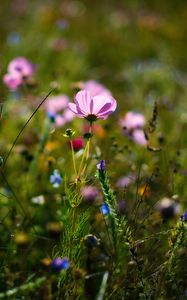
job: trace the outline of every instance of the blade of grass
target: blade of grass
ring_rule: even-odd
[[[4,161],[2,167],[4,168],[9,157],[20,136],[28,124],[36,113],[46,100],[51,94],[54,90],[53,88],[45,97],[36,108],[29,118],[21,129],[13,142],[13,143],[10,149],[4,159]]]

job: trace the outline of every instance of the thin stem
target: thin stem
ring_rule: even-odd
[[[90,139],[89,137],[88,144],[88,150],[87,151],[86,160],[88,160],[90,152]],[[89,133],[91,136],[92,132],[92,122],[90,122]]]
[[[87,141],[84,151],[82,157],[78,172],[77,176],[79,179],[81,172],[82,167],[86,154],[88,145],[88,141]]]
[[[86,162],[88,160],[90,151],[90,138],[87,143],[87,151],[85,152],[86,154]],[[80,176],[83,176],[87,166],[87,164],[85,164],[84,167],[80,173]]]
[[[21,129],[20,131],[13,142],[13,143],[10,149],[4,159],[3,168],[4,168],[9,157],[11,153],[19,138],[22,133],[28,124],[39,109],[46,100],[54,90],[53,88],[45,97],[36,108],[29,118]]]
[[[90,151],[90,136],[89,138],[86,145],[84,154],[83,155],[79,170],[78,176],[81,176],[82,174],[82,177],[86,169],[87,165],[85,164],[84,168],[83,168],[81,172],[82,165],[85,157],[86,155],[86,163],[88,159],[89,159]],[[90,122],[89,133],[91,136],[92,132],[92,122]]]
[[[86,160],[88,160],[90,152],[90,139],[89,137],[87,150],[86,156]]]
[[[76,178],[77,176],[77,171],[75,159],[74,148],[73,147],[73,143],[70,137],[70,143],[72,156],[73,166]]]

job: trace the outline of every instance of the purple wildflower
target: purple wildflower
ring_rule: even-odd
[[[58,257],[54,259],[51,264],[51,267],[54,272],[60,272],[60,271],[68,269],[70,266],[69,259],[67,257],[61,258]]]
[[[102,172],[106,171],[105,170],[105,160],[101,160],[99,164],[97,164],[97,169]]]

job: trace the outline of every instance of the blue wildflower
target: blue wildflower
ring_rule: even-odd
[[[48,116],[51,122],[54,123],[56,118],[56,114],[53,112],[48,112]]]
[[[50,181],[53,185],[54,188],[58,188],[60,185],[62,181],[62,178],[58,170],[54,170],[53,174],[51,175],[50,176]]]
[[[51,267],[54,272],[60,272],[60,271],[68,269],[70,266],[69,259],[67,257],[61,258],[58,257],[54,259],[51,264]]]
[[[105,160],[101,160],[99,164],[97,164],[97,169],[102,172],[106,171],[105,170]]]
[[[101,207],[100,209],[102,214],[105,215],[109,214],[110,212],[110,210],[106,202],[104,202]]]
[[[187,220],[187,210],[181,217],[181,221],[186,222]]]

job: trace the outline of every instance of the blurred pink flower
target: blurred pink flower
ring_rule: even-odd
[[[132,135],[132,139],[138,144],[143,145],[141,146],[146,146],[148,143],[147,139],[146,139],[144,131],[141,129],[137,129],[133,131]]]
[[[136,178],[137,177],[133,174],[129,174],[129,175],[119,178],[117,182],[116,181],[116,186],[121,189],[123,189],[132,183],[135,182]]]
[[[64,95],[59,95],[57,96],[49,97],[47,101],[44,103],[44,107],[48,113],[57,113],[63,110],[68,107],[67,106],[69,101],[69,100],[68,96]]]
[[[120,119],[119,122],[121,127],[125,129],[123,130],[129,130],[138,128],[142,128],[145,124],[145,118],[142,114],[129,111],[129,112],[126,113],[125,117]]]
[[[33,76],[35,69],[34,65],[25,58],[23,57],[17,57],[10,62],[8,66],[8,73],[4,75],[3,80],[6,86],[12,90],[15,90],[21,85]]]
[[[44,105],[44,109],[45,109],[49,116],[53,118],[56,126],[59,127],[60,127],[71,121],[75,116],[75,114],[71,111],[69,110],[68,106],[69,100],[68,96],[64,95],[57,95],[59,96],[55,96],[48,98]]]
[[[82,88],[82,89],[87,91],[90,92],[91,96],[93,97],[101,94],[107,96],[112,96],[111,92],[104,86],[98,82],[94,80],[89,80],[84,82],[83,81]]]
[[[98,190],[95,186],[91,186],[88,185],[84,186],[81,190],[81,194],[83,198],[86,202],[93,202],[98,198],[99,194]]]
[[[145,146],[148,144],[143,128],[145,124],[145,118],[142,114],[129,111],[129,112],[126,113],[125,117],[121,118],[120,117],[119,123],[120,127],[121,127],[124,134],[126,135],[135,142],[140,145]]]
[[[16,74],[10,74],[8,73],[4,75],[3,80],[4,83],[10,90],[15,91],[22,83],[22,78],[21,80],[20,76],[16,76]]]
[[[62,114],[56,114],[55,121],[57,127],[61,127],[61,126],[65,125],[65,124],[70,122],[74,119],[75,115],[72,111],[69,110],[69,108],[66,108],[63,112]]]
[[[110,96],[106,96],[101,94],[93,97],[91,96],[90,92],[83,90],[77,93],[75,97],[75,103],[69,103],[68,106],[71,111],[75,113],[78,117],[82,118],[86,118],[87,120],[92,122],[97,120],[98,119],[105,119],[111,114],[114,112],[117,106],[116,100]]]
[[[29,61],[26,58],[22,57],[17,57],[10,62],[8,66],[8,73],[13,74],[15,73],[20,75],[20,77],[24,77],[28,78],[33,76],[35,69],[34,65]]]

